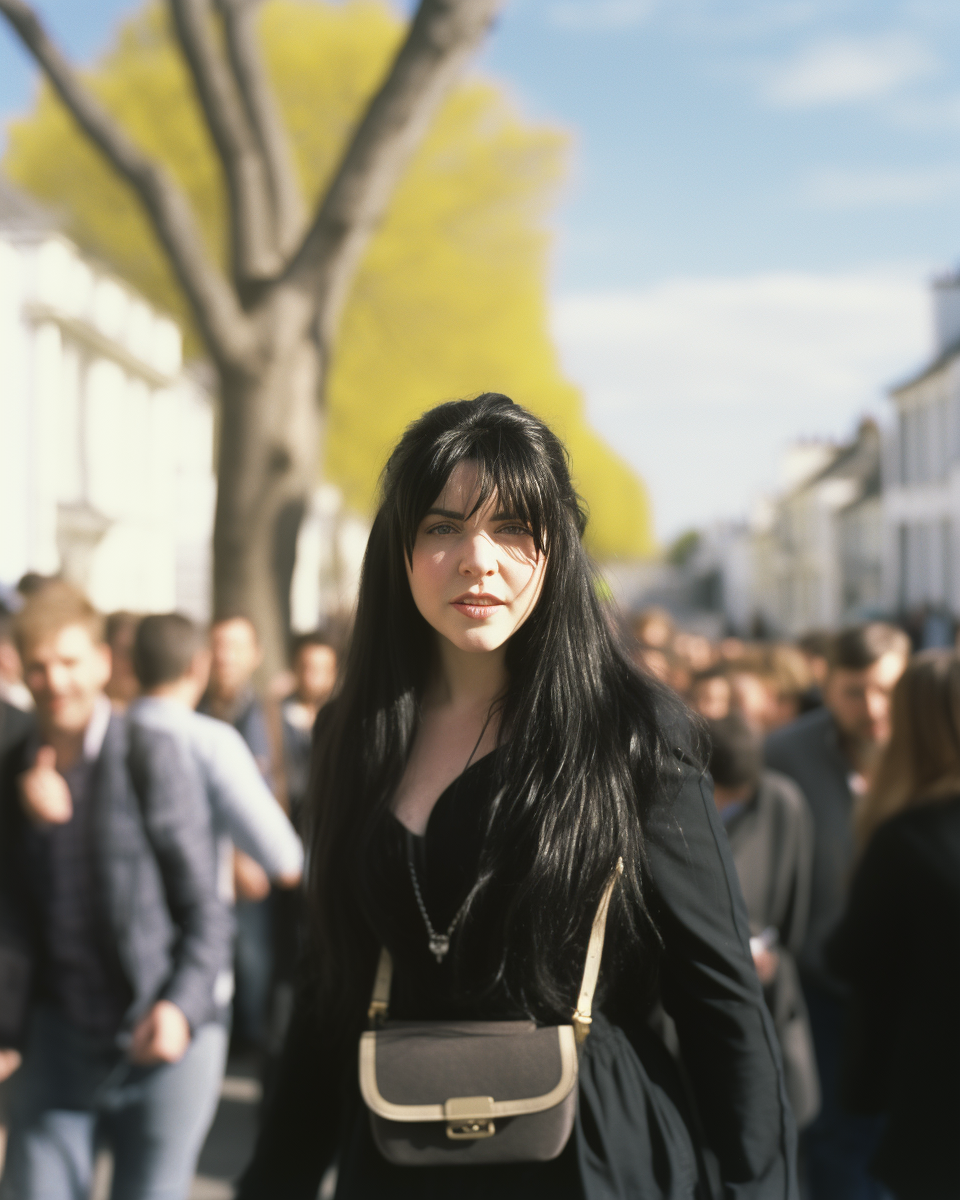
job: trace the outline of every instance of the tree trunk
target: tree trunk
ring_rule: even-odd
[[[214,540],[214,619],[246,614],[256,625],[264,653],[264,674],[268,678],[286,665],[289,624],[289,589],[293,566],[292,553],[278,554],[278,546],[291,547],[316,480],[320,442],[320,408],[324,371],[323,355],[313,333],[303,295],[285,288],[270,296],[265,311],[257,315],[262,351],[255,362],[221,366],[222,417],[219,446],[219,475]]]

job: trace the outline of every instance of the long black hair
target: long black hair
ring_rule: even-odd
[[[337,695],[318,723],[314,760],[311,907],[322,982],[354,1004],[368,985],[372,951],[362,864],[404,770],[417,730],[420,703],[435,657],[436,634],[414,605],[406,571],[420,522],[459,463],[470,462],[478,472],[477,510],[496,492],[500,506],[524,519],[546,560],[540,600],[507,644],[508,687],[499,711],[497,787],[481,849],[480,877],[467,913],[483,908],[485,893],[501,892],[494,942],[503,949],[490,984],[501,983],[524,1010],[541,1019],[569,1019],[582,967],[582,950],[597,901],[620,856],[626,866],[614,913],[621,946],[643,942],[652,930],[644,901],[643,815],[678,772],[672,754],[685,725],[682,707],[663,687],[634,668],[601,608],[594,571],[581,543],[587,514],[572,485],[565,447],[542,421],[501,394],[487,393],[477,398],[440,404],[408,427],[383,470],[380,501],[363,562],[355,627]],[[497,881],[512,880],[505,902]]]

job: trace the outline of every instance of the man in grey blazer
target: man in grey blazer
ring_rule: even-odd
[[[27,683],[36,701],[37,725],[0,759],[0,900],[8,919],[6,950],[21,954],[30,980],[20,1030],[8,1010],[2,1025],[19,1039],[23,1063],[14,1075],[9,1142],[0,1192],[2,1200],[85,1200],[90,1190],[95,1144],[104,1138],[114,1151],[114,1194],[131,1200],[186,1199],[199,1150],[215,1108],[227,1049],[223,1007],[229,995],[231,916],[217,894],[209,811],[195,765],[181,742],[163,732],[135,727],[112,711],[102,692],[111,668],[100,618],[80,592],[55,582],[31,597],[16,621]]]

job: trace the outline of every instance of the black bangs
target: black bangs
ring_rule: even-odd
[[[408,429],[387,464],[382,482],[383,506],[391,510],[406,557],[410,558],[421,520],[443,490],[455,468],[469,462],[477,471],[477,491],[470,517],[497,494],[500,509],[520,518],[530,529],[538,552],[543,552],[563,521],[572,517],[581,536],[586,522],[582,507],[572,488],[566,453],[561,443],[547,428],[503,394],[486,393],[473,400],[456,401],[438,406]]]

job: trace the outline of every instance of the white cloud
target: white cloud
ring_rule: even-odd
[[[914,170],[868,171],[829,169],[817,171],[808,178],[803,190],[803,197],[812,207],[836,210],[885,207],[890,208],[905,208],[941,203],[960,198],[960,167],[943,166]]]
[[[656,6],[656,0],[560,0],[550,5],[547,14],[550,24],[561,28],[579,31],[599,31],[620,30],[642,25],[652,13]]]
[[[792,60],[768,69],[765,92],[769,102],[782,107],[803,108],[872,100],[892,95],[906,85],[935,71],[939,64],[931,49],[912,35],[892,34],[869,38],[835,38],[807,47]]]
[[[662,538],[720,516],[746,515],[756,494],[775,483],[783,449],[796,437],[845,437],[862,413],[882,411],[884,387],[909,372],[929,352],[928,307],[922,269],[915,267],[847,275],[771,274],[743,278],[674,280],[643,289],[561,295],[554,304],[553,329],[567,372],[584,388],[592,423],[644,477],[651,489],[658,531]]]

